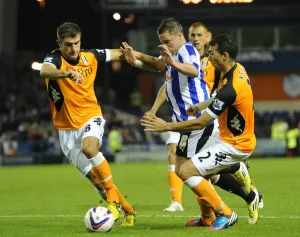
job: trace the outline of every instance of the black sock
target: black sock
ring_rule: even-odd
[[[228,174],[220,174],[220,176],[218,181],[215,185],[227,191],[235,194],[239,196],[245,200],[246,202],[248,201],[247,196],[243,189],[243,188],[240,184],[232,175],[227,173]]]
[[[254,191],[252,190],[251,190],[247,197],[247,198],[246,202],[249,203],[253,201],[256,195]]]
[[[239,170],[240,168],[240,163],[237,163],[233,165],[222,170],[217,173],[220,174],[224,174],[228,173],[233,174]]]

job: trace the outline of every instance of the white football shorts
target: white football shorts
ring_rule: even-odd
[[[93,137],[97,137],[99,140],[100,145],[101,145],[104,132],[105,120],[102,116],[98,116],[92,118],[85,123],[81,128],[73,130],[58,130],[59,134],[59,138],[61,147],[64,154],[68,159],[70,163],[77,167],[84,176],[92,169],[92,165],[88,159],[81,151],[81,144],[82,140],[86,137],[92,136]]]
[[[178,144],[180,137],[180,133],[178,132],[168,132],[168,136],[169,136],[166,142],[166,145],[173,144]]]
[[[239,162],[243,161],[251,155],[251,153],[245,153],[239,150],[227,143],[223,142],[219,137],[211,136],[208,141],[208,145],[206,146],[192,157],[192,161],[202,176],[205,176],[211,174],[217,174],[221,170]]]

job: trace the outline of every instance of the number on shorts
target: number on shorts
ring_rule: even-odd
[[[101,125],[101,121],[102,122],[100,117],[96,117],[98,118],[95,118],[93,122],[95,122],[99,127]]]
[[[216,153],[215,155],[216,159],[215,157],[215,165],[218,165],[218,162],[221,162],[230,157],[230,154],[221,152],[218,153],[220,154]]]
[[[211,153],[209,152],[207,152],[207,156],[199,156],[198,158],[200,162],[204,162],[201,160],[205,159],[208,159],[211,155]]]
[[[86,132],[90,131],[91,127],[89,123],[85,128],[85,132]]]

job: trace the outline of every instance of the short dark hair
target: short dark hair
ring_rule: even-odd
[[[235,38],[227,34],[221,34],[212,39],[210,43],[210,46],[213,46],[218,45],[218,52],[222,53],[226,52],[229,54],[230,58],[235,59],[238,53],[238,47]]]
[[[170,34],[176,34],[181,32],[182,34],[183,32],[183,28],[180,22],[174,18],[169,18],[162,20],[157,30],[157,34],[159,34],[159,35],[164,33],[167,32]]]
[[[81,36],[81,30],[79,26],[77,24],[69,22],[65,22],[57,28],[57,39],[60,41],[67,37],[71,37],[72,38],[78,35],[79,33]]]

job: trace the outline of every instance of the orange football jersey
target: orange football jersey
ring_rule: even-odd
[[[216,96],[212,104],[208,107],[207,112],[213,116],[218,118],[221,140],[233,146],[239,150],[248,153],[252,152],[256,145],[256,138],[254,132],[254,119],[253,96],[249,78],[243,66],[237,63],[224,75],[221,75],[219,82]]]
[[[86,80],[81,84],[76,85],[76,82],[68,78],[64,78],[53,80],[46,79],[46,83],[54,125],[57,129],[66,130],[78,129],[84,125],[90,118],[102,115],[101,109],[97,101],[94,89],[94,83],[96,76],[98,66],[98,62],[106,61],[106,50],[91,49],[93,50],[82,50],[79,54],[79,59],[75,62],[68,61],[61,55],[60,50],[55,50],[46,56],[43,63],[49,63],[54,65],[57,69],[71,71],[77,71],[81,73]]]

